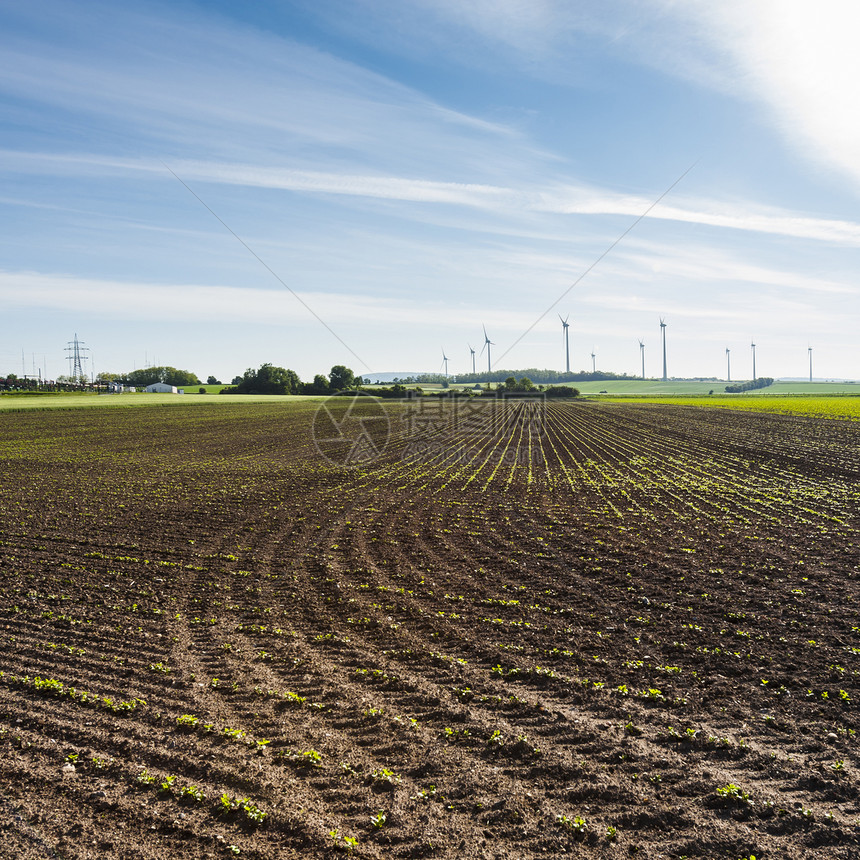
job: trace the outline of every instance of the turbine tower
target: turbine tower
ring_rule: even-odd
[[[566,373],[570,373],[569,344],[569,325],[568,321],[569,317],[563,318],[559,315],[563,328],[563,335],[565,343]]]
[[[490,340],[487,334],[485,326],[482,326],[484,334],[484,346],[481,351],[482,355],[485,348],[487,350],[488,366],[488,374],[492,373],[491,372],[491,352],[490,347],[495,344]]]
[[[660,318],[660,325],[662,338],[663,358],[663,370],[662,379],[664,382],[668,380],[667,371],[666,337],[666,324],[663,318]]]
[[[752,364],[752,378],[754,382],[757,378],[756,373],[756,346],[755,342],[751,342]]]
[[[640,354],[641,358],[642,374],[643,381],[645,378],[645,364],[644,345],[643,341],[639,340]]]
[[[469,343],[469,350],[471,355],[472,369],[473,376],[476,372],[475,359],[476,352]]]
[[[444,365],[444,369],[445,377],[448,378],[448,362],[449,360],[445,354],[444,347],[442,350],[442,364]]]
[[[813,359],[812,357],[813,349],[810,345],[808,348],[809,364],[809,378],[810,384],[813,380]]]
[[[591,356],[593,367],[593,373],[596,373],[596,356],[594,351],[592,351]]]
[[[730,366],[730,352],[731,352],[730,348],[726,348],[725,351],[727,363],[727,381],[731,383]]]

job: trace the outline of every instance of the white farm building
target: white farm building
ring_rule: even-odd
[[[175,394],[179,393],[177,387],[158,382],[150,385],[145,388],[145,392],[150,393],[170,393]]]

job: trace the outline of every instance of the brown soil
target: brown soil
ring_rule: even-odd
[[[87,410],[0,415],[0,856],[23,858],[515,857],[857,858],[860,854],[858,726],[860,427],[853,423],[657,406],[540,405],[521,402],[410,415],[408,406],[385,405],[392,434],[380,459],[387,423],[370,414],[342,443],[330,432],[322,450],[342,457],[370,426],[365,464],[344,468],[323,460],[312,441],[315,404]]]

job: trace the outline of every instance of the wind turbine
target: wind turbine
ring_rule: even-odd
[[[490,347],[495,344],[490,340],[487,334],[485,326],[482,326],[484,334],[484,346],[481,351],[482,355],[485,348],[487,350],[488,364],[488,374],[492,373],[491,372],[491,352]]]
[[[809,378],[810,384],[813,380],[813,357],[812,359],[813,348],[810,346],[808,346],[809,364]]]
[[[663,372],[662,379],[664,382],[668,380],[667,371],[666,337],[666,324],[663,318],[660,318],[660,325],[662,338],[663,356]]]
[[[444,347],[442,350],[442,363],[444,366],[445,377],[448,378],[448,362],[449,360],[445,354]]]
[[[756,373],[756,346],[755,342],[751,342],[752,360],[752,377],[754,382],[757,378]]]
[[[563,328],[563,334],[565,342],[566,369],[566,373],[570,373],[569,346],[569,324],[568,322],[569,316],[562,319],[559,313],[559,318],[561,321]]]
[[[476,373],[475,360],[476,351],[473,349],[469,343],[469,349],[471,356],[472,368],[472,372],[473,376]]]
[[[726,348],[725,351],[727,363],[727,381],[731,383],[730,366],[730,355],[731,351],[730,348]]]
[[[592,362],[593,366],[593,373],[596,373],[596,356],[593,348],[591,355]]]
[[[642,371],[642,375],[643,381],[645,378],[645,367],[644,346],[644,342],[640,340],[639,341],[640,352],[641,358]]]

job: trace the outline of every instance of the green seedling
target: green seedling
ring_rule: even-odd
[[[310,749],[296,754],[294,759],[297,765],[304,767],[321,767],[322,754],[318,751],[314,749]]]
[[[388,768],[381,768],[372,772],[371,776],[374,783],[378,785],[390,788],[397,784],[401,781],[401,777]]]
[[[240,807],[243,812],[246,819],[251,823],[257,825],[261,825],[269,815],[248,799],[243,799],[240,803]]]
[[[488,747],[497,749],[502,747],[505,741],[500,730],[496,729],[487,740]]]
[[[180,799],[188,802],[197,803],[202,803],[205,799],[205,794],[198,786],[192,785],[185,785],[180,792]]]
[[[555,818],[558,824],[565,829],[577,835],[584,835],[587,830],[588,825],[584,818],[577,816],[572,819],[565,814],[560,814]]]
[[[751,805],[752,801],[750,795],[738,786],[732,783],[730,783],[722,787],[716,789],[717,796],[726,801],[739,805]]]

